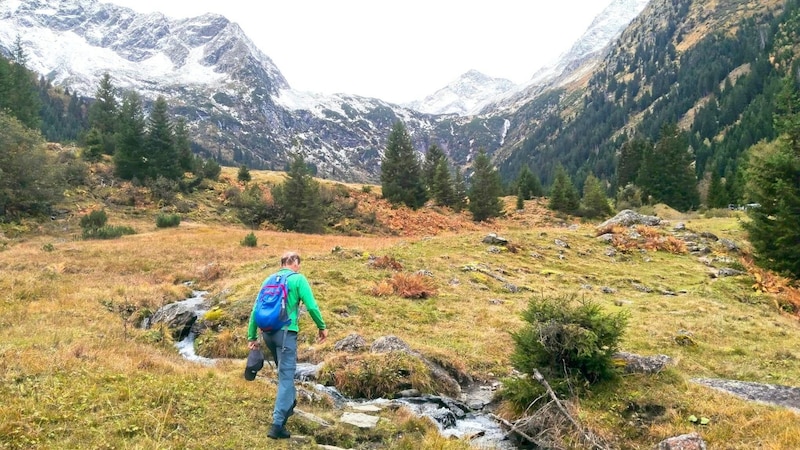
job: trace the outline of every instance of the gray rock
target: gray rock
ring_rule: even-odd
[[[597,240],[599,240],[606,243],[609,243],[613,241],[614,235],[611,233],[605,233],[597,237]]]
[[[485,243],[493,245],[507,245],[508,243],[507,239],[501,237],[494,233],[489,234],[483,238],[482,242]]]
[[[726,392],[747,400],[786,407],[796,412],[800,412],[800,387],[796,387],[748,382],[733,380],[705,378],[692,379],[693,382]]]
[[[374,353],[385,353],[393,351],[402,351],[411,353],[411,349],[406,343],[396,336],[389,335],[389,336],[380,337],[371,345],[370,350]]]
[[[720,268],[718,271],[718,276],[721,277],[729,277],[734,276],[745,275],[746,273],[742,271],[730,268]]]
[[[675,231],[684,231],[686,228],[685,224],[682,222],[680,222],[676,224],[674,228]]]
[[[352,353],[360,351],[364,349],[367,344],[364,338],[358,334],[352,333],[344,338],[338,341],[334,345],[334,350],[339,351],[343,351]]]
[[[603,286],[602,288],[601,286],[601,292],[607,294],[612,294],[616,292],[616,290],[612,288],[607,286]]]
[[[617,224],[624,226],[630,226],[638,224],[641,224],[649,226],[658,226],[661,222],[660,218],[653,216],[642,215],[631,210],[622,210],[614,218],[609,219],[597,226],[598,229],[602,229]]]
[[[372,416],[367,414],[346,412],[342,416],[339,420],[343,423],[349,424],[361,428],[374,428],[377,424],[380,418],[376,416]]]
[[[706,450],[707,448],[706,444],[699,434],[695,432],[691,433],[669,438],[662,441],[656,447],[657,450]]]
[[[642,356],[636,354],[625,352],[618,352],[613,355],[613,358],[623,360],[625,363],[625,371],[628,373],[640,373],[651,374],[661,372],[664,368],[673,363],[673,359],[666,355]]]
[[[722,238],[718,241],[727,251],[734,252],[739,252],[739,248],[737,244],[731,240]]]
[[[570,247],[568,243],[559,239],[555,239],[554,243],[558,246],[564,248],[569,249]]]

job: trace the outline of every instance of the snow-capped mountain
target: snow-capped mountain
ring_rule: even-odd
[[[116,88],[138,91],[149,102],[162,94],[175,114],[185,117],[200,151],[228,165],[245,164],[252,168],[282,168],[292,152],[301,152],[316,166],[318,175],[345,181],[377,181],[380,173],[380,161],[392,123],[401,119],[408,129],[415,147],[422,154],[433,142],[440,146],[456,165],[465,166],[481,147],[491,154],[501,148],[524,121],[517,120],[508,108],[484,108],[481,116],[458,116],[478,109],[491,96],[507,88],[517,92],[512,83],[470,72],[417,108],[427,111],[445,111],[457,114],[428,114],[377,99],[342,94],[327,96],[295,91],[267,55],[260,51],[235,23],[215,13],[176,21],[158,13],[146,14],[96,0],[0,0],[0,51],[8,53],[18,36],[28,57],[27,66],[55,83],[92,97],[104,73],[109,73]],[[616,0],[618,4],[634,0]],[[594,38],[602,41],[602,33]]]
[[[584,75],[593,68],[610,42],[617,38],[632,20],[641,13],[650,0],[614,0],[596,17],[587,29],[568,51],[562,54],[553,62],[537,70],[528,82],[518,85],[508,80],[489,77],[476,71],[469,71],[443,88],[421,100],[415,101],[405,105],[412,109],[431,114],[456,114],[464,116],[479,114],[491,114],[500,110],[512,109],[536,96],[548,87],[568,82]]]
[[[560,56],[555,63],[544,67],[537,71],[527,85],[539,85],[544,84],[565,74],[571,73],[586,61],[600,56],[604,49],[623,32],[626,28],[644,9],[651,0],[614,0],[596,17],[586,31],[572,46],[569,50]]]
[[[475,114],[492,99],[514,88],[515,84],[510,80],[490,77],[475,70],[470,70],[443,88],[428,96],[424,100],[412,102],[406,106],[417,111],[432,114],[446,114],[469,115]]]

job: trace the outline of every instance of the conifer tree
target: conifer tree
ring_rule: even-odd
[[[484,221],[490,218],[497,217],[502,214],[502,205],[499,197],[502,192],[502,188],[498,172],[491,162],[485,151],[481,148],[473,163],[473,172],[468,193],[469,200],[468,209],[472,213],[474,222]]]
[[[414,209],[423,205],[427,199],[425,187],[422,180],[420,164],[412,145],[410,137],[403,123],[399,121],[394,124],[392,131],[388,137],[387,147],[381,162],[381,181],[383,198],[394,204],[402,203]]]
[[[179,117],[175,122],[174,131],[174,141],[180,168],[185,172],[195,170],[195,160],[191,148],[191,142],[189,136],[188,129],[186,121],[183,117]]]
[[[642,138],[636,137],[625,142],[620,149],[620,153],[617,164],[616,175],[617,187],[623,187],[630,183],[635,183],[641,166],[643,156],[646,149],[652,146],[650,142]]]
[[[10,113],[26,126],[32,129],[39,130],[41,122],[40,114],[41,103],[37,92],[35,75],[27,69],[27,55],[22,44],[21,38],[17,36],[12,52],[12,59],[13,63],[10,67],[9,78],[9,88],[6,93],[8,96],[8,105]]]
[[[589,174],[584,183],[583,197],[581,202],[585,216],[590,218],[603,217],[608,217],[613,213],[601,182],[593,174]]]
[[[318,182],[314,180],[302,155],[295,154],[289,168],[287,181],[273,189],[272,192],[275,203],[282,212],[280,223],[286,230],[292,230],[304,233],[317,233],[323,231],[324,227],[323,216],[323,209],[320,197],[320,187]]]
[[[115,172],[120,178],[129,180],[135,177],[141,178],[147,174],[147,156],[144,148],[146,135],[145,130],[145,120],[140,97],[134,92],[130,92],[124,97],[119,116],[116,150],[114,154]]]
[[[95,100],[91,105],[89,109],[89,124],[90,128],[95,128],[99,131],[103,144],[103,152],[106,154],[113,154],[115,149],[116,141],[115,136],[120,108],[117,101],[115,88],[108,73],[105,73],[101,79],[97,90],[95,93]]]
[[[523,164],[519,171],[516,182],[516,193],[526,199],[530,199],[543,196],[543,190],[539,179],[530,169],[527,164]]]
[[[467,191],[466,183],[463,175],[460,169],[457,166],[454,170],[455,174],[454,173],[453,189],[454,199],[451,208],[456,212],[461,212],[466,205],[468,192]]]
[[[563,166],[558,164],[555,171],[554,181],[551,189],[548,207],[552,210],[572,214],[576,212],[580,205],[578,192],[569,176]]]
[[[431,182],[430,193],[437,205],[444,206],[451,206],[455,200],[455,193],[449,167],[446,159],[442,158],[438,162]]]
[[[751,221],[742,223],[754,250],[756,262],[763,267],[789,275],[796,279],[800,278],[800,98],[794,77],[788,76],[778,99],[778,108],[775,119],[776,127],[781,134],[776,141],[769,143],[760,143],[748,150],[749,158],[748,167],[745,174],[745,195],[752,202],[757,203],[756,207],[747,210]]]
[[[251,181],[251,175],[249,170],[247,166],[243,164],[240,167],[237,174],[237,181],[238,181],[245,184]]]
[[[422,166],[423,181],[427,189],[431,192],[435,182],[436,173],[439,162],[443,160],[447,160],[446,156],[441,148],[435,144],[431,144],[426,153],[424,162]]]
[[[650,197],[657,202],[662,202],[676,209],[683,211],[699,206],[699,195],[697,189],[697,182],[692,165],[693,158],[689,150],[688,140],[686,134],[678,129],[676,124],[667,124],[662,127],[659,139],[654,147],[645,149],[636,184],[641,187],[645,195]]]
[[[174,136],[171,122],[168,113],[168,106],[164,96],[159,96],[154,103],[148,122],[145,149],[146,168],[143,177],[155,179],[160,175],[169,180],[175,180],[181,178],[182,174],[174,141]]]
[[[724,208],[730,203],[728,197],[728,192],[716,168],[712,168],[710,181],[706,203],[709,208]]]

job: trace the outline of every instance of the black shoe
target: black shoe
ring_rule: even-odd
[[[272,439],[285,439],[290,438],[290,434],[284,427],[279,425],[273,424],[270,429],[267,436]]]
[[[288,420],[294,413],[294,410],[297,403],[295,399],[290,409],[288,411],[283,421],[282,426],[283,427],[285,427]]]

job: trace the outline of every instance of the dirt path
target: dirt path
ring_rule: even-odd
[[[691,381],[725,392],[726,392],[747,400],[774,405],[786,407],[800,414],[800,388],[796,387],[766,384],[723,379],[699,378]]]

